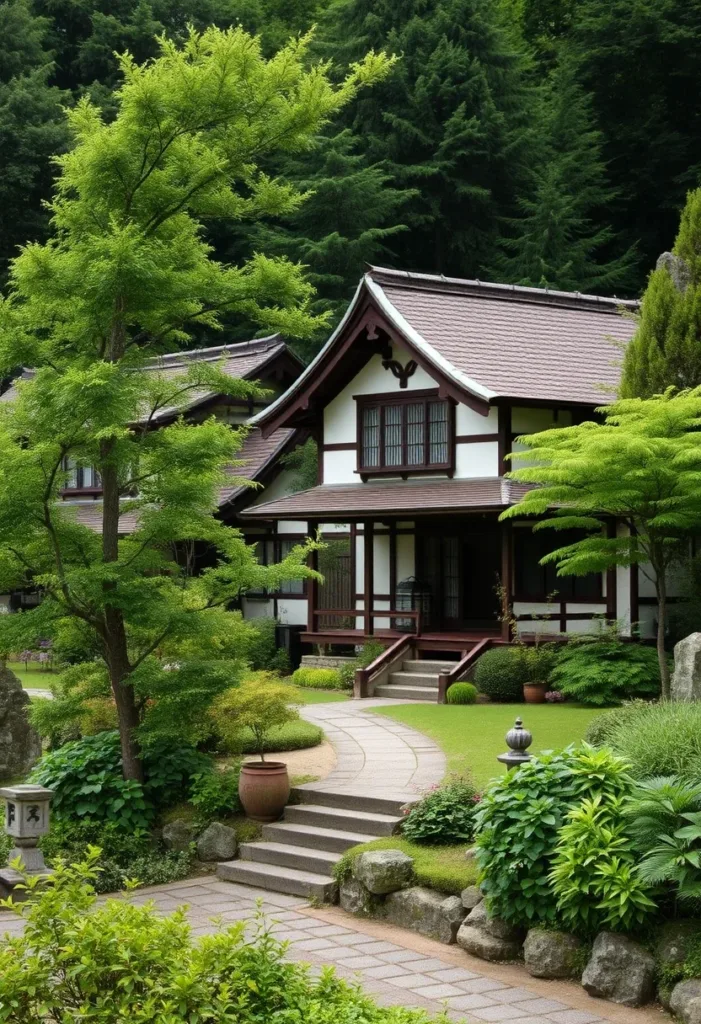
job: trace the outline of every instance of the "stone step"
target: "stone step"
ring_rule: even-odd
[[[284,821],[264,825],[262,829],[263,840],[281,844],[322,850],[332,852],[342,853],[354,846],[376,838],[374,835],[366,834],[344,829],[323,828],[316,825],[312,825]],[[290,811],[288,807],[286,814]]]
[[[409,672],[400,671],[389,674],[389,685],[400,685],[430,687],[437,689],[439,680],[438,674],[434,674],[427,672]]]
[[[402,816],[365,812],[342,808],[337,808],[313,804],[288,805],[285,811],[285,822],[318,826],[322,828],[348,830],[370,836],[387,836],[392,835]]]
[[[436,675],[445,670],[449,671],[454,668],[457,663],[456,661],[448,661],[416,659],[404,661],[401,668],[403,672],[414,672],[421,673],[428,672]]]
[[[313,849],[274,842],[261,842],[243,843],[239,849],[239,855],[242,860],[276,865],[331,877],[334,865],[343,857],[341,853],[329,852],[322,849]]]
[[[326,875],[273,864],[241,860],[235,860],[217,864],[217,876],[224,880],[253,886],[272,891],[286,893],[306,898],[314,898],[320,901],[332,902],[337,888],[335,881]]]
[[[371,796],[359,791],[349,790],[330,792],[314,788],[314,784],[310,784],[309,789],[304,786],[293,788],[291,794],[297,801],[306,804],[311,803],[328,807],[337,807],[357,811],[363,811],[397,816],[401,816],[403,807],[408,803],[414,802],[421,798],[417,795],[395,794],[389,789],[384,793],[379,792]]]
[[[376,686],[374,690],[374,696],[379,697],[407,700],[429,701],[427,702],[437,703],[437,688],[432,687],[414,686],[401,686],[388,684],[381,686]]]

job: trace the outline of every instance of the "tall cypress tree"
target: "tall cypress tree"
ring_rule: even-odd
[[[638,329],[625,352],[621,390],[622,397],[648,397],[662,392],[670,386],[685,388],[701,385],[701,188],[688,194],[678,233],[671,256],[663,257],[651,275],[643,299]]]
[[[320,50],[349,63],[370,47],[381,48],[402,56],[392,75],[369,97],[358,98],[344,120],[366,142],[369,162],[382,162],[400,188],[418,188],[418,193],[406,208],[406,222],[411,230],[396,240],[398,261],[405,267],[471,276],[480,273],[494,259],[500,217],[514,210],[514,198],[523,183],[525,166],[533,152],[531,128],[534,90],[529,81],[529,57],[502,21],[500,7],[490,0],[333,0],[321,25]]]
[[[569,290],[609,292],[632,286],[635,257],[633,249],[619,255],[611,255],[612,229],[601,222],[606,209],[613,197],[601,153],[602,137],[595,125],[591,107],[591,98],[578,84],[572,64],[564,57],[551,74],[543,106],[542,153],[531,172],[531,187],[519,201],[521,216],[510,221],[512,235],[502,240],[503,253],[494,263],[494,274],[501,280],[525,285]]]

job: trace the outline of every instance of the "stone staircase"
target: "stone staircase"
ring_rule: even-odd
[[[351,791],[327,792],[302,787],[292,791],[292,798],[299,801],[286,807],[283,820],[263,826],[262,841],[241,844],[239,851],[240,859],[217,864],[217,875],[222,879],[270,890],[332,902],[337,886],[332,876],[333,867],[348,848],[379,837],[392,835],[402,818],[401,809],[408,799],[387,794],[371,796]]]
[[[374,690],[375,697],[428,701],[436,703],[438,698],[438,678],[441,671],[449,671],[455,667],[455,661],[421,660],[408,660],[403,662],[399,671],[392,672],[386,684],[376,686]]]

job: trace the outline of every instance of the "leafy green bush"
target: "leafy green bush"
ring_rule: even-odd
[[[689,783],[674,777],[656,777],[640,783],[629,802],[627,813],[629,828],[636,850],[642,857],[639,861],[640,877],[650,885],[668,884],[672,886],[675,899],[695,902],[701,899],[701,785]]]
[[[658,696],[660,691],[660,678],[656,650],[652,647],[634,643],[623,643],[614,636],[606,634],[574,639],[564,647],[550,675],[550,682],[567,697],[583,703],[597,706],[614,705],[631,698],[650,698]]]
[[[676,775],[693,782],[701,781],[701,702],[664,702],[657,703],[635,702],[620,708],[620,718],[611,719],[605,727],[605,744],[629,762],[631,774],[638,779]]]
[[[657,906],[651,898],[652,887],[638,868],[638,856],[633,846],[632,833],[623,814],[624,798],[599,793],[595,798],[586,799],[569,814],[567,822],[560,830],[550,878],[557,901],[557,911],[565,925],[579,934],[593,934],[602,929],[627,931],[644,923]]]
[[[262,748],[264,753],[279,752],[302,749],[318,745],[323,739],[323,730],[318,726],[303,720],[299,720],[271,728],[263,740]],[[249,754],[258,752],[255,739],[249,731],[243,730],[239,742],[239,751],[244,754]]]
[[[246,647],[247,660],[251,669],[256,670],[267,670],[287,675],[291,668],[287,652],[278,646],[276,634],[278,623],[274,618],[261,617],[246,621],[246,625],[250,628],[250,634]]]
[[[356,670],[366,668],[382,654],[385,649],[385,645],[377,641],[367,641],[363,646],[351,663],[344,665],[338,669],[339,674],[341,678],[341,684],[343,689],[352,689]]]
[[[333,875],[339,882],[350,877],[354,860],[363,852],[388,849],[399,850],[412,858],[415,884],[450,895],[458,895],[468,886],[476,882],[477,872],[473,861],[466,858],[464,841],[455,846],[429,846],[412,842],[401,836],[394,835],[373,840],[351,848],[344,853],[340,861],[334,866]]]
[[[278,749],[274,744],[283,740],[282,727],[293,724],[302,724],[297,709],[289,705],[290,694],[288,685],[283,683],[260,683],[248,680],[220,695],[210,708],[210,716],[217,734],[227,749],[234,752],[256,752],[262,757],[266,751]]]
[[[402,834],[412,842],[429,845],[450,845],[463,842],[468,843],[472,841],[475,827],[474,816],[479,797],[474,787],[469,781],[459,778],[454,778],[444,785],[433,789],[417,803],[411,806],[402,824]]]
[[[199,816],[208,822],[223,814],[228,815],[237,813],[240,809],[238,790],[241,763],[237,763],[221,770],[213,767],[209,771],[202,772],[194,777],[190,791],[189,802],[197,809]]]
[[[31,780],[54,790],[53,809],[56,818],[73,817],[112,821],[129,832],[148,826],[158,809],[177,802],[188,794],[191,777],[210,763],[208,758],[189,747],[166,749],[159,744],[144,749],[145,784],[123,778],[119,735],[112,731],[106,731],[64,745],[57,750],[44,754],[33,770]]]
[[[23,934],[0,942],[0,1019],[12,1024],[46,1021],[100,1021],[104,1024],[155,1024],[190,1024],[252,1024],[277,1020],[298,1024],[431,1024],[424,1010],[379,1007],[356,986],[343,981],[327,970],[316,979],[305,966],[284,958],[285,948],[262,925],[252,942],[245,936],[243,922],[193,941],[184,908],[164,917],[151,904],[137,905],[123,898],[98,904],[91,884],[95,876],[93,860],[81,866],[60,868],[48,884],[28,901],[12,909],[26,921]]]
[[[473,684],[466,682],[458,682],[449,687],[446,694],[446,700],[448,704],[461,705],[470,705],[476,703],[478,693],[477,689]]]
[[[625,701],[619,706],[603,711],[591,720],[586,730],[584,738],[586,742],[598,747],[607,745],[609,736],[613,734],[622,723],[632,716],[636,715],[641,706],[648,707],[650,702],[639,700]]]
[[[502,646],[489,650],[479,658],[475,670],[474,681],[479,691],[487,695],[495,702],[523,702],[523,686],[529,677],[519,647]]]
[[[482,887],[490,910],[497,916],[515,924],[557,924],[556,898],[549,879],[559,830],[565,822],[568,812],[588,797],[622,795],[626,785],[626,763],[609,752],[585,747],[543,754],[493,782],[484,794],[475,814],[477,855]]]
[[[344,680],[341,672],[337,669],[329,668],[300,667],[293,673],[291,678],[294,685],[323,690],[336,690],[352,688],[352,677],[349,685]]]

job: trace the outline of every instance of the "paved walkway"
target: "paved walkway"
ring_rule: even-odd
[[[300,711],[305,719],[321,726],[337,753],[337,766],[324,780],[306,787],[328,791],[354,790],[374,795],[390,792],[397,796],[413,797],[433,784],[440,782],[446,772],[446,759],[440,748],[428,737],[386,716],[372,714],[372,708],[397,704],[394,700],[377,698],[351,701],[304,705]]]
[[[591,998],[575,983],[533,980],[520,965],[495,965],[476,959],[455,946],[445,946],[412,932],[372,920],[357,919],[337,908],[312,908],[298,897],[261,891],[208,876],[139,891],[130,898],[138,904],[152,900],[161,911],[169,912],[186,903],[194,935],[198,936],[216,931],[222,925],[243,920],[252,935],[258,899],[278,939],[289,942],[288,957],[307,962],[315,969],[332,964],[341,976],[357,981],[381,1004],[424,1008],[434,1014],[446,1009],[451,1020],[527,1024],[661,1024],[665,1017],[656,1009],[633,1010]],[[0,932],[19,932],[22,921],[5,912],[0,912]]]

